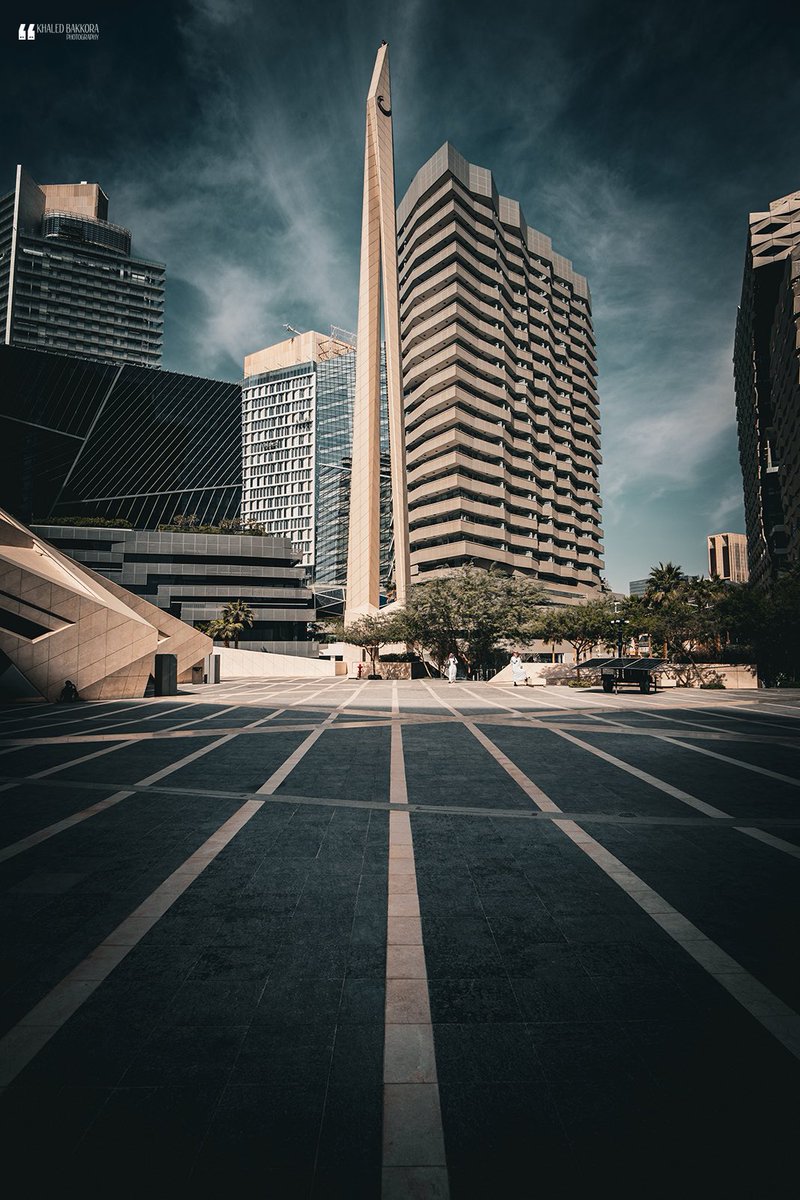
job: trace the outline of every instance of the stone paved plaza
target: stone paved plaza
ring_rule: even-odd
[[[178,698],[64,706],[24,705],[0,711],[0,884],[3,906],[2,1154],[6,1179],[22,1170],[27,1194],[79,1185],[85,1193],[172,1192],[324,1200],[585,1196],[783,1197],[796,1193],[800,1038],[798,952],[800,825],[800,693],[668,691],[653,696],[465,683],[283,680],[186,688]]]

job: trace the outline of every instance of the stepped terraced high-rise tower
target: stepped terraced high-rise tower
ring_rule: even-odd
[[[601,504],[598,486],[600,439],[595,350],[588,284],[567,259],[554,252],[550,239],[527,225],[518,203],[497,194],[490,171],[469,163],[447,143],[418,172],[398,209],[399,277],[412,582],[443,573],[468,562],[532,575],[555,603],[568,603],[600,594],[602,562]]]

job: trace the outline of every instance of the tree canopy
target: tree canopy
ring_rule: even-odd
[[[446,576],[412,586],[405,609],[398,613],[395,629],[401,639],[420,651],[427,651],[440,669],[450,653],[454,653],[474,670],[492,665],[499,645],[525,640],[527,631],[543,598],[542,590],[532,580],[503,575],[495,571],[466,566]]]
[[[252,627],[255,619],[254,613],[246,603],[240,599],[235,601],[230,601],[223,606],[219,617],[215,618],[205,626],[204,632],[214,640],[221,640],[227,649],[232,640],[236,650],[239,646],[239,640],[245,627]]]

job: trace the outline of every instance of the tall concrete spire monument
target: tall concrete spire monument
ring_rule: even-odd
[[[405,604],[410,570],[400,342],[398,276],[391,94],[388,47],[384,41],[378,51],[366,103],[366,130],[352,458],[345,623],[379,610],[380,520],[380,379],[381,357],[381,283],[383,295],[383,324],[393,509],[394,577],[397,604]]]

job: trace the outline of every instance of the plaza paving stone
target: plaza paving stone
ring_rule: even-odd
[[[800,982],[796,959],[800,871],[800,789],[747,765],[800,779],[800,694],[768,692],[622,694],[462,683],[286,680],[185,687],[178,698],[69,706],[21,705],[0,710],[0,876],[3,982],[0,1004],[0,1127],[7,1175],[24,1170],[27,1188],[108,1187],[323,1200],[395,1197],[649,1196],[784,1197],[796,1191]],[[731,817],[713,816],[642,778],[642,771]],[[687,748],[690,744],[740,762],[724,762]]]

